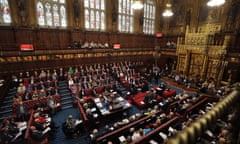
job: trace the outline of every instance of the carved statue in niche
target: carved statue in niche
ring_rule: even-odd
[[[79,0],[74,0],[73,5],[74,11],[74,15],[75,21],[78,27],[79,23],[79,21],[80,17],[79,19],[80,15],[80,11]]]
[[[26,1],[24,0],[19,0],[17,3],[18,11],[19,9],[20,20],[23,25],[27,24],[26,23]]]

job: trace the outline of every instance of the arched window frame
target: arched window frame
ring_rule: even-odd
[[[0,25],[10,25],[12,22],[11,11],[10,6],[8,0],[1,0],[0,3],[0,11],[1,9],[0,14]]]
[[[37,17],[38,25],[42,27],[58,27],[63,28],[67,27],[67,23],[66,8],[66,0],[38,0],[36,1],[36,5]]]
[[[86,30],[99,31],[104,31],[106,30],[105,9],[105,0],[85,0],[83,1],[84,5],[84,22],[85,28]]]
[[[118,31],[120,32],[129,33],[133,33],[134,29],[133,30],[134,20],[134,13],[132,7],[131,9],[133,2],[133,0],[118,0]]]
[[[143,13],[144,11],[143,18],[143,33],[146,34],[150,34],[150,35],[155,33],[155,12],[156,14],[155,10],[156,10],[154,1],[152,0],[147,0],[146,2],[145,0],[144,6]]]

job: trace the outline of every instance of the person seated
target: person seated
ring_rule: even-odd
[[[149,92],[148,92],[144,98],[143,102],[148,105],[154,104],[153,103],[153,94]]]
[[[95,87],[92,89],[92,93],[94,97],[98,97],[97,87]]]
[[[0,138],[0,142],[4,144],[13,143],[15,142],[14,137],[14,135],[10,133],[8,128],[2,128]]]
[[[57,128],[58,128],[53,120],[45,110],[44,112],[44,108],[40,108],[40,107],[36,110],[35,111],[33,115],[34,121],[33,126],[35,126],[37,130],[43,131],[49,127],[50,129],[48,133],[48,137],[51,138],[55,138],[55,136]]]
[[[157,117],[156,121],[152,124],[152,127],[155,128],[159,127],[162,123],[162,121],[160,117]]]
[[[93,113],[89,107],[86,111],[86,115],[89,120],[93,125],[93,127],[97,125],[99,123],[98,118],[98,114],[97,113]]]
[[[84,41],[86,42],[80,47],[83,48],[88,48],[89,46],[89,42],[88,41]]]
[[[23,134],[26,132],[24,132],[26,129],[27,122],[26,121],[20,122],[15,121],[14,118],[6,118],[8,119],[4,119],[2,125],[1,130],[2,128],[2,134],[0,138],[0,142],[5,143],[9,142],[10,143],[21,143],[23,139]]]
[[[108,48],[109,46],[110,45],[106,42],[104,45],[105,48]]]
[[[20,102],[21,100],[22,102],[22,96],[18,95],[15,95],[13,99],[13,103],[17,103],[16,104]]]
[[[18,88],[17,89],[17,94],[20,95],[24,95],[26,91],[26,87],[22,84],[24,83],[20,83]]]
[[[48,96],[57,95],[58,93],[58,89],[57,88],[49,87],[46,91],[46,96]]]
[[[39,96],[38,94],[39,98],[42,98],[46,96],[46,92],[45,89],[41,89],[40,91],[39,89]]]
[[[45,139],[46,138],[49,131],[51,130],[50,127],[48,127],[44,130],[42,131],[38,129],[34,126],[31,126],[30,129],[30,133],[32,138],[37,141],[41,141]]]
[[[96,144],[97,143],[96,140],[99,135],[100,135],[98,129],[93,129],[92,133],[90,135],[91,144]]]
[[[92,48],[97,48],[97,43],[93,41],[91,41],[90,46]]]
[[[86,96],[86,93],[84,89],[80,87],[79,92],[79,97],[82,98]]]
[[[39,98],[39,93],[37,89],[33,91],[32,96],[32,100],[35,100]]]
[[[43,70],[41,70],[40,74],[38,75],[40,76],[38,76],[41,81],[45,81],[46,79],[47,73]]]
[[[143,135],[143,129],[138,129],[140,130],[135,130],[133,133],[132,137],[132,141],[134,141],[142,137]]]
[[[80,120],[74,119],[72,115],[69,115],[65,122],[62,124],[62,129],[64,133],[67,137],[73,138],[79,135],[81,131],[81,125],[82,121]]]

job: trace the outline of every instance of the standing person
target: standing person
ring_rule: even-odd
[[[51,115],[55,115],[57,111],[57,108],[59,105],[56,101],[53,96],[49,96],[49,98],[47,100],[47,106],[50,110]]]
[[[159,78],[159,74],[158,70],[155,70],[154,73],[154,78],[155,84],[158,84]]]
[[[63,123],[62,128],[63,131],[66,136],[69,137],[73,138],[79,135],[81,130],[81,125],[82,121],[80,120],[74,119],[72,115],[69,115],[65,122]]]
[[[17,119],[20,121],[24,121],[28,120],[28,109],[26,105],[21,101],[20,101],[16,109]]]

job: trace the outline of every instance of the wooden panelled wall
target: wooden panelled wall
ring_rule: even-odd
[[[162,38],[156,38],[155,36],[151,36],[140,34],[130,34],[89,31],[83,31],[76,29],[41,29],[35,28],[13,27],[0,27],[0,47],[1,52],[0,63],[0,77],[3,77],[12,73],[17,74],[20,72],[44,69],[50,69],[62,67],[77,66],[87,64],[116,62],[127,61],[141,61],[149,63],[149,61],[154,62],[154,58],[153,55],[155,51],[154,47],[158,45],[165,46],[167,41],[176,41],[177,37],[170,36]],[[69,45],[73,44],[74,41],[80,41],[84,42],[85,41],[91,41],[104,43],[105,42],[109,43],[109,48],[98,48],[90,50],[88,49],[69,48]],[[33,44],[36,50],[29,52],[22,52],[18,49],[20,44]],[[111,45],[115,43],[121,43],[121,49],[115,51]]]
[[[141,34],[130,34],[118,33],[108,32],[86,31],[82,31],[74,29],[45,29],[33,28],[11,27],[0,27],[0,31],[1,31],[0,35],[1,39],[0,38],[1,51],[19,51],[19,44],[34,44],[36,50],[59,50],[66,49],[71,44],[75,41],[80,41],[80,40],[84,43],[85,41],[89,41],[105,43],[106,42],[110,44],[110,46],[115,43],[120,43],[122,48],[154,48],[155,44],[155,37]]]

